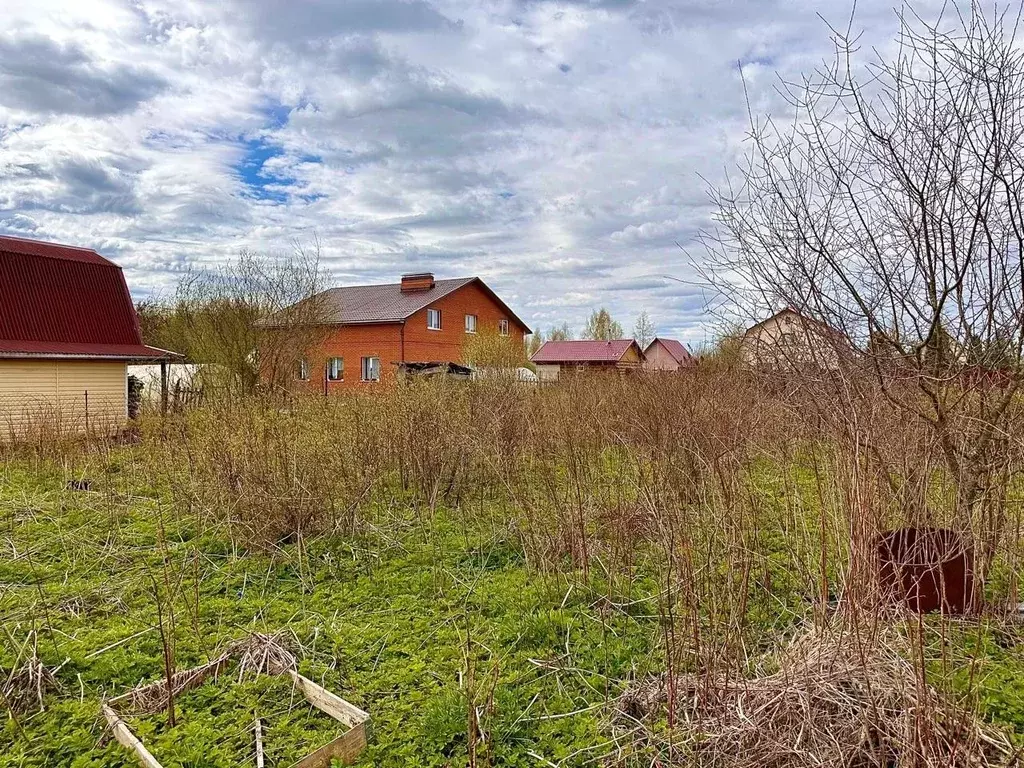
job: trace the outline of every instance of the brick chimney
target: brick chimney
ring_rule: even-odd
[[[402,275],[401,282],[401,293],[407,293],[425,291],[432,289],[435,283],[433,273],[416,273]]]

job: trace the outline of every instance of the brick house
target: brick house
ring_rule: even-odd
[[[674,339],[667,339],[658,337],[653,340],[644,351],[645,363],[645,369],[654,371],[673,372],[693,367],[697,364],[695,359],[682,343]]]
[[[435,280],[431,273],[403,275],[400,283],[391,284],[341,287],[328,290],[317,296],[327,329],[325,335],[297,365],[294,375],[298,388],[322,393],[371,386],[394,380],[399,363],[465,363],[466,344],[479,334],[488,333],[509,337],[511,343],[522,349],[525,335],[531,332],[524,322],[478,277]]]
[[[549,341],[542,345],[530,360],[535,364],[540,381],[547,382],[557,381],[560,376],[570,372],[576,373],[593,372],[621,372],[640,370],[644,362],[644,354],[634,339],[620,339],[607,341],[595,340],[581,340]]]

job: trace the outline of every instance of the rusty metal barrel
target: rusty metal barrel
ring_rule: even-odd
[[[879,581],[883,596],[894,603],[902,603],[912,611],[922,613],[937,611],[954,615],[974,612],[979,606],[980,597],[975,575],[973,550],[960,534],[950,529],[932,528],[902,528],[882,534],[878,539],[877,548]]]

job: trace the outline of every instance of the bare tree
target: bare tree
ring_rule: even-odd
[[[540,348],[545,343],[547,339],[543,331],[539,330],[528,336],[525,341],[525,351],[527,358],[531,358]]]
[[[179,283],[171,325],[191,359],[204,364],[204,381],[236,392],[249,394],[261,385],[286,386],[293,378],[298,365],[324,336],[326,308],[321,299],[324,277],[320,264],[320,245],[316,240],[309,249],[297,243],[290,254],[272,256],[244,249],[235,260],[215,270],[192,270]]]
[[[621,324],[614,320],[607,309],[603,307],[593,311],[582,334],[583,338],[595,340],[611,340],[623,338],[624,334]]]
[[[552,327],[549,331],[547,339],[550,341],[562,341],[571,340],[575,337],[572,329],[566,321],[560,326],[556,327]]]
[[[1000,462],[1006,423],[1019,387],[1024,328],[1024,52],[1015,42],[1021,17],[1002,12],[987,17],[976,3],[965,14],[949,7],[934,25],[914,15],[900,14],[900,31],[891,55],[877,53],[863,65],[853,27],[833,31],[835,59],[801,82],[781,84],[794,113],[791,125],[753,118],[748,153],[738,182],[715,194],[719,227],[707,237],[711,265],[706,273],[729,296],[736,310],[761,319],[782,306],[792,306],[809,319],[829,325],[855,354],[846,358],[842,392],[850,398],[854,371],[870,379],[890,404],[921,419],[938,443],[950,478],[957,486],[957,510],[969,520]]]
[[[633,328],[633,337],[637,342],[641,349],[645,349],[654,340],[656,333],[656,328],[647,311],[643,310],[638,315]]]

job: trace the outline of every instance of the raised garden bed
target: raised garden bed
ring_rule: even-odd
[[[285,713],[270,711],[265,718],[254,706],[255,717],[236,721],[221,733],[222,739],[236,741],[236,751],[247,751],[247,757],[261,767],[266,753],[273,764],[283,765],[282,759],[292,759],[291,768],[329,768],[333,760],[347,765],[355,761],[366,746],[370,727],[370,715],[299,673],[291,663],[262,663],[248,681],[242,682],[242,672],[246,672],[246,660],[239,661],[241,670],[237,680],[225,674],[237,659],[229,652],[207,664],[175,674],[173,683],[174,697],[183,715],[195,703],[209,705],[220,697],[225,698],[225,707],[231,707],[235,692],[244,697],[251,693],[254,703],[269,698],[277,702],[297,695],[310,710],[303,714],[288,703]],[[103,702],[102,711],[116,740],[134,753],[145,768],[163,768],[162,764],[137,735],[137,731],[146,731],[165,736],[182,729],[182,722],[174,728],[153,729],[151,718],[139,719],[165,710],[167,690],[166,678]],[[346,728],[345,732],[294,760],[296,744],[307,743],[325,730],[322,725],[312,721],[314,713],[318,719],[322,715]],[[296,736],[288,748],[276,749],[274,736],[284,732]],[[202,687],[211,689],[208,695],[202,697]],[[288,683],[278,691],[279,681]],[[251,663],[247,672],[254,672]]]

